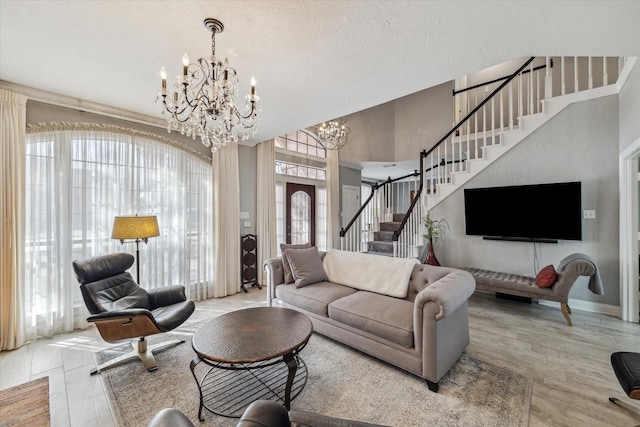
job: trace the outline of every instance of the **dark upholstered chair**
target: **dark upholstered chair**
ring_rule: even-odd
[[[383,427],[376,424],[372,424],[332,417],[310,412],[295,410],[287,411],[283,405],[274,401],[258,400],[248,406],[237,423],[236,427],[355,427]],[[179,410],[171,408],[165,408],[156,414],[147,427],[194,427],[193,423]]]
[[[74,260],[73,267],[80,286],[84,301],[91,315],[86,321],[95,323],[103,339],[109,343],[130,339],[137,339],[137,348],[126,354],[103,363],[90,372],[94,374],[109,366],[138,357],[149,372],[158,369],[152,351],[182,343],[185,340],[170,340],[149,347],[145,338],[150,335],[171,331],[187,320],[195,309],[194,301],[186,301],[184,286],[174,286],[155,289],[147,291],[138,285],[127,270],[133,265],[134,257],[127,253],[116,253],[91,258]]]
[[[611,354],[611,364],[615,374],[621,386],[630,399],[640,400],[640,353],[632,352],[615,352]],[[614,397],[608,399],[613,403],[621,406],[637,415],[640,415],[640,408],[632,404]]]

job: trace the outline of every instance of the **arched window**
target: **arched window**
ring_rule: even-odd
[[[275,144],[277,148],[285,149],[292,152],[319,158],[324,159],[326,158],[326,149],[320,144],[315,136],[310,132],[306,130],[300,130],[275,138]]]
[[[72,268],[72,260],[114,252],[133,252],[136,244],[119,242],[110,238],[114,217],[118,215],[157,215],[161,235],[140,246],[141,286],[148,288],[182,284],[186,286],[189,298],[197,300],[210,296],[208,287],[212,276],[211,255],[211,166],[207,161],[176,146],[174,141],[155,135],[112,126],[81,124],[50,124],[28,128],[26,151],[26,204],[25,303],[29,338],[44,336],[85,326],[86,310]]]

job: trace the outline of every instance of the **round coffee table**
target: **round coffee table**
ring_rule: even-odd
[[[203,412],[204,408],[217,415],[239,418],[246,407],[255,400],[263,399],[280,401],[290,410],[290,403],[302,390],[306,384],[307,372],[306,365],[299,355],[311,336],[313,329],[310,319],[303,314],[291,309],[276,307],[257,307],[230,312],[215,318],[204,324],[195,334],[192,340],[192,346],[197,355],[191,362],[190,368],[200,392],[199,420],[204,421]],[[207,367],[206,371],[200,377],[196,371],[198,365]]]

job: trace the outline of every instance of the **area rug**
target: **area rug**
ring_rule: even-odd
[[[428,391],[426,381],[315,333],[301,353],[309,372],[306,387],[292,403],[292,408],[311,411],[338,417],[394,426],[528,426],[532,384],[532,379],[463,355],[446,377],[441,380],[439,394]],[[198,426],[234,426],[238,420],[217,416],[205,410],[205,423],[198,422],[199,393],[189,365],[194,356],[189,337],[195,331],[182,329],[181,335],[187,342],[157,354],[158,370],[149,374],[140,362],[132,362],[107,369],[101,373],[115,414],[121,427],[146,425],[153,415],[162,408],[171,407],[181,410]],[[98,362],[117,356],[127,350],[127,346],[101,352]],[[171,333],[160,337],[169,340]],[[149,337],[150,345],[155,337]]]
[[[0,427],[15,427],[19,426],[30,427],[50,426],[49,391],[49,378],[47,376],[19,385],[0,391]]]

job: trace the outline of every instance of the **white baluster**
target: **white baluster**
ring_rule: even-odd
[[[509,84],[509,122],[510,122],[509,126],[510,130],[513,130],[514,124],[514,118],[513,97],[513,82],[512,80]]]
[[[561,57],[561,95],[565,95],[566,94],[565,71],[565,56]]]
[[[445,165],[443,168],[443,174],[444,182],[447,182],[448,175],[447,170],[446,164],[447,158],[448,152],[447,154],[448,141],[446,138],[442,145],[444,146],[444,155]]]
[[[534,78],[533,60],[530,65],[528,92],[529,106],[529,115],[534,114],[534,106],[533,85],[533,76]]]
[[[520,119],[523,115],[524,108],[523,103],[524,102],[522,82],[523,78],[522,73],[518,75],[518,123],[519,129],[521,126]]]
[[[477,111],[474,115],[474,132],[475,144],[477,148],[478,146],[478,113]],[[476,95],[476,106],[477,104],[477,93]]]
[[[592,63],[592,58],[590,55],[588,58],[588,89],[593,89],[593,82]]]
[[[619,77],[621,73],[624,66],[625,60],[626,57],[618,57],[618,62],[617,60],[618,66],[618,77]]]
[[[483,146],[487,146],[486,127],[486,104],[483,104],[482,109],[482,132],[483,132],[482,136],[483,142]]]
[[[535,109],[534,113],[536,113],[540,112],[540,104],[541,106],[540,97],[541,92],[540,89],[540,78],[541,72],[539,71],[537,72],[536,73],[536,94],[535,105]]]
[[[495,107],[494,103],[495,97],[491,97],[491,133],[492,145],[495,145]]]
[[[462,146],[462,136],[457,137],[457,155],[458,159],[461,158]],[[455,161],[456,155],[456,147],[455,144],[452,150],[452,156]],[[462,165],[459,163],[457,167],[455,165],[453,170],[458,171],[462,170],[461,169]],[[458,134],[460,133],[458,127]]]
[[[444,169],[440,166],[438,166],[437,170],[438,182],[440,184],[444,183],[443,182],[443,174],[442,169]],[[438,165],[441,165],[440,164],[440,159],[442,158],[441,153],[441,146],[438,146],[437,150],[437,157]]]
[[[602,57],[603,65],[603,86],[604,86],[608,85],[608,81],[607,64],[607,57]]]
[[[466,125],[465,123],[466,129],[466,134],[467,148],[467,152],[470,153],[471,153],[470,140],[470,120],[467,120]],[[474,145],[475,155],[474,159],[475,158],[479,157],[478,156],[477,146]]]
[[[576,56],[574,56],[574,93],[578,92],[579,90],[578,70],[578,57]]]
[[[553,86],[552,75],[551,59],[548,55],[546,58],[545,80],[544,85],[545,83],[545,99],[549,99],[553,96],[552,93]]]
[[[499,94],[500,96],[500,103],[499,101],[500,107],[500,126],[499,131],[501,135],[503,128],[504,130],[504,111],[503,113],[504,104],[503,100],[504,96],[504,90],[501,90]]]

